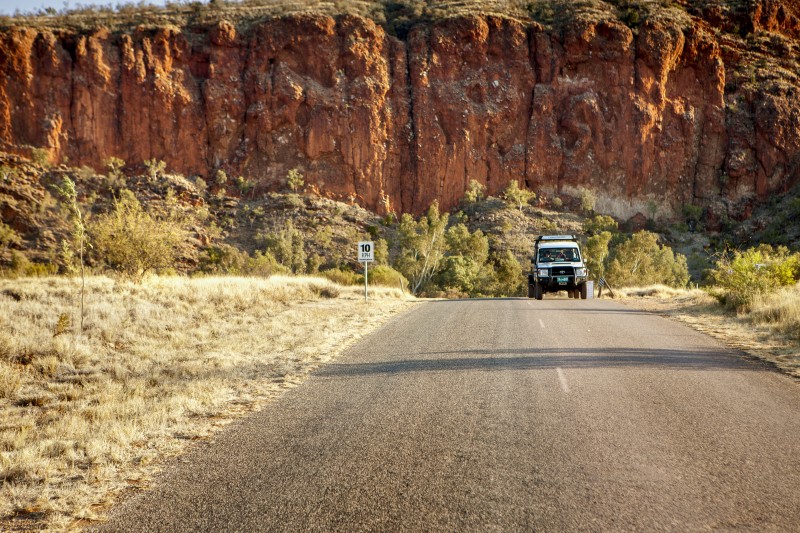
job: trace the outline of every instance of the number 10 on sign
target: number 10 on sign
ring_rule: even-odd
[[[370,261],[374,261],[374,243],[371,241],[360,241],[358,244],[358,261],[364,263],[365,294],[365,302],[367,299],[368,277],[368,264]]]

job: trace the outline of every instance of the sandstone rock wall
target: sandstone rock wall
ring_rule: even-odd
[[[115,155],[134,165],[151,158],[164,160],[171,171],[208,177],[218,169],[255,180],[262,189],[281,189],[288,169],[300,168],[310,189],[326,196],[353,199],[377,212],[421,212],[435,199],[448,209],[457,203],[472,178],[486,184],[490,193],[498,193],[512,180],[550,194],[575,194],[582,186],[596,192],[598,210],[626,218],[638,212],[667,218],[686,204],[723,205],[733,216],[746,216],[753,201],[787,189],[800,180],[799,107],[796,82],[785,83],[782,91],[740,91],[725,81],[746,59],[721,47],[715,30],[700,18],[687,28],[668,22],[645,22],[635,34],[620,22],[575,20],[559,33],[504,17],[460,17],[414,27],[403,42],[388,35],[372,21],[353,16],[307,16],[273,18],[243,31],[226,22],[202,29],[159,28],[120,35],[101,29],[85,34],[13,28],[0,34],[0,149],[24,153],[34,147],[47,147],[53,160],[101,167],[104,159]],[[790,35],[796,30],[794,11],[773,9],[775,2],[764,1],[762,10],[751,17],[753,24],[771,24]]]

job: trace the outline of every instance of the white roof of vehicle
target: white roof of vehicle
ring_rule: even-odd
[[[564,240],[566,241],[543,241],[538,244],[539,249],[558,248],[563,248],[567,247],[578,248],[578,243],[574,241]]]

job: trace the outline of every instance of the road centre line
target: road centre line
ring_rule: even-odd
[[[568,394],[570,391],[569,387],[564,374],[561,368],[557,367],[556,369],[563,392]]]

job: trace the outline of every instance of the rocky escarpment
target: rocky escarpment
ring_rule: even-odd
[[[556,29],[501,16],[462,16],[416,25],[400,40],[369,19],[353,16],[301,15],[271,18],[245,27],[223,21],[211,26],[142,28],[122,33],[101,29],[85,32],[6,28],[0,36],[0,149],[21,153],[44,147],[52,160],[101,167],[105,158],[116,156],[133,165],[152,158],[164,160],[171,171],[209,177],[218,169],[255,180],[261,190],[282,188],[288,170],[298,167],[310,189],[331,197],[350,198],[376,211],[421,211],[436,199],[448,208],[457,204],[470,180],[479,180],[494,194],[514,179],[534,190],[552,194],[576,194],[581,187],[595,191],[598,210],[626,218],[638,213],[668,218],[688,204],[707,206],[710,218],[747,217],[754,203],[800,182],[800,110],[797,75],[790,65],[797,52],[797,19],[791,3],[761,2],[762,10],[737,20],[710,8],[677,21],[652,17],[632,29],[618,20],[577,18]]]

